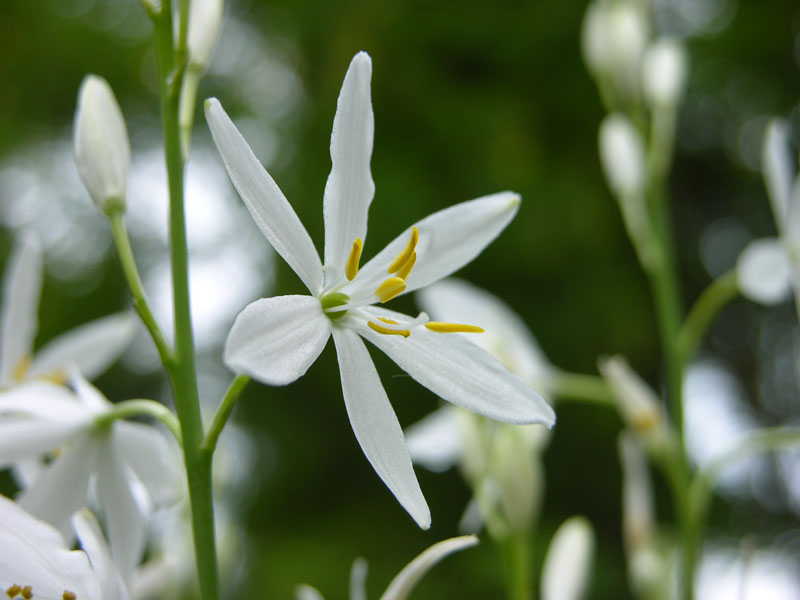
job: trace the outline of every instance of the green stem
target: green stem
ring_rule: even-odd
[[[170,251],[173,291],[173,302],[175,329],[175,361],[170,373],[176,408],[182,431],[184,459],[187,473],[200,595],[203,600],[217,600],[219,595],[218,572],[215,546],[213,504],[211,480],[211,456],[202,451],[203,429],[198,397],[193,335],[190,310],[188,274],[188,251],[185,225],[183,180],[184,170],[178,119],[180,88],[185,65],[188,0],[180,0],[179,10],[180,22],[177,48],[173,51],[173,32],[171,0],[163,0],[162,9],[154,21],[158,77],[170,203],[169,211]]]
[[[96,426],[103,426],[109,424],[114,420],[138,416],[146,416],[151,417],[159,421],[167,427],[175,438],[178,443],[182,444],[182,439],[179,421],[176,417],[168,408],[161,404],[152,400],[144,399],[133,399],[115,403],[110,411],[102,415],[95,420]]]
[[[527,600],[531,599],[530,556],[527,532],[512,533],[505,540],[498,540],[502,548],[506,567],[507,581],[507,595],[509,600]]]
[[[678,337],[678,346],[684,360],[688,360],[695,351],[712,321],[719,311],[728,303],[739,295],[739,290],[735,271],[729,271],[715,280],[704,290],[691,309],[680,330]]]
[[[615,404],[614,397],[606,382],[600,376],[574,373],[563,371],[556,371],[551,380],[551,388],[555,396],[562,400],[568,400],[581,401],[593,404],[608,406],[613,408]]]
[[[210,455],[214,454],[218,438],[222,431],[233,409],[235,403],[244,388],[249,383],[250,379],[247,375],[238,375],[231,383],[216,412],[213,418],[202,445],[202,450]]]
[[[134,256],[123,218],[123,213],[121,209],[111,211],[108,215],[112,234],[126,279],[133,299],[133,306],[149,333],[157,349],[162,364],[169,370],[173,362],[172,351],[159,328],[149,306],[143,284],[135,262]]]

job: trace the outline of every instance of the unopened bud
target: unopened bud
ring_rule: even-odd
[[[744,248],[737,261],[736,267],[737,283],[742,294],[750,300],[767,305],[774,305],[787,298],[791,289],[791,268],[786,248],[778,239],[772,238],[753,240]]]
[[[126,127],[120,108],[108,83],[101,76],[89,75],[84,78],[79,91],[74,130],[74,152],[77,169],[84,184],[99,210],[106,214],[114,210],[124,209],[127,184],[130,166],[130,147]]]
[[[189,65],[200,70],[204,69],[210,57],[220,31],[223,13],[224,0],[191,0],[190,6],[187,43],[189,52]]]
[[[629,119],[620,113],[615,113],[606,117],[602,123],[599,132],[599,149],[601,161],[609,187],[617,196],[633,196],[642,192],[644,181],[644,150],[641,137]]]
[[[610,387],[616,400],[619,411],[624,421],[635,430],[640,433],[652,432],[663,423],[663,414],[660,401],[656,394],[630,367],[625,359],[619,356],[599,360],[599,370]]]
[[[590,577],[594,550],[594,533],[591,524],[585,517],[575,516],[566,520],[555,533],[549,547],[542,570],[541,587],[541,600],[578,600],[584,596],[587,590]]]
[[[685,49],[682,43],[672,38],[662,37],[649,46],[645,55],[642,68],[642,84],[645,97],[650,105],[654,107],[673,107],[677,105],[683,93],[686,81],[687,67],[687,58]]]

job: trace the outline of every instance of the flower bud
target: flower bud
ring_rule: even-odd
[[[221,26],[223,12],[224,0],[191,0],[190,6],[187,43],[189,52],[189,65],[202,71],[207,64],[217,39]]]
[[[649,104],[654,107],[673,107],[677,105],[683,93],[686,81],[687,69],[687,58],[685,49],[682,43],[675,39],[662,37],[649,46],[643,60],[642,73],[642,83],[644,95]]]
[[[743,296],[753,301],[767,305],[774,305],[787,298],[791,289],[791,268],[786,250],[778,239],[768,238],[751,241],[744,249],[737,260],[736,268],[737,283]]]
[[[591,524],[585,517],[575,516],[566,520],[555,533],[548,549],[543,567],[541,581],[541,600],[578,600],[583,597],[587,589],[590,576],[594,549],[594,533]]]
[[[610,387],[616,400],[619,411],[624,421],[635,430],[640,433],[652,432],[663,423],[663,414],[660,401],[653,390],[632,370],[625,359],[619,356],[599,360],[599,370]]]
[[[620,113],[615,113],[606,117],[601,125],[599,133],[599,149],[601,161],[608,184],[614,194],[620,196],[630,196],[639,194],[642,190],[644,182],[644,150],[641,137],[629,119]]]
[[[130,147],[126,127],[120,108],[108,83],[101,76],[89,75],[84,78],[79,91],[74,130],[74,152],[77,169],[84,184],[99,210],[107,215],[113,210],[124,209],[127,183],[130,166]]]

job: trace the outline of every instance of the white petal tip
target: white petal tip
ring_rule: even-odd
[[[351,64],[355,65],[364,66],[371,68],[371,57],[367,52],[363,51],[359,51],[352,59]]]
[[[212,109],[214,109],[217,107],[222,107],[218,99],[214,97],[209,97],[211,98],[206,99],[204,103],[204,109],[207,115]]]

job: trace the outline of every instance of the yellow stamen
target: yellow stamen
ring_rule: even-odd
[[[406,279],[409,273],[413,267],[415,263],[417,257],[416,252],[412,252],[406,261],[397,272],[396,276],[401,278]]]
[[[398,330],[386,328],[372,322],[373,321],[368,321],[367,324],[370,328],[378,333],[388,335],[400,335],[406,338],[410,335],[410,330]],[[385,319],[379,319],[385,321],[390,321]]]
[[[32,587],[30,586],[24,586],[21,592],[21,596],[26,600],[30,600],[33,598]]]
[[[24,355],[14,366],[11,375],[13,380],[16,382],[21,382],[25,375],[32,361],[31,355]]]
[[[378,320],[385,323],[395,325],[399,324],[397,322],[391,319],[386,318],[382,317],[377,317]]]
[[[374,292],[374,295],[378,298],[381,303],[387,302],[405,290],[405,281],[399,277],[389,277],[378,286]]]
[[[387,273],[394,273],[401,269],[414,251],[418,241],[419,235],[416,227],[412,227],[410,238],[406,246],[395,258],[387,269]]]
[[[65,589],[62,595],[62,600],[75,600],[77,599],[76,595],[72,592]]]
[[[60,369],[55,371],[42,375],[42,378],[57,385],[63,385],[68,381],[67,373]]]
[[[353,243],[352,247],[346,262],[345,271],[346,276],[349,281],[353,280],[358,272],[360,259],[362,248],[362,241],[360,238],[356,238]]]
[[[431,321],[425,323],[425,327],[432,331],[440,333],[453,333],[457,332],[464,333],[481,333],[485,331],[481,327],[464,324]]]
[[[6,595],[10,598],[14,598],[22,592],[22,588],[18,585],[16,584],[12,584],[6,591]]]

